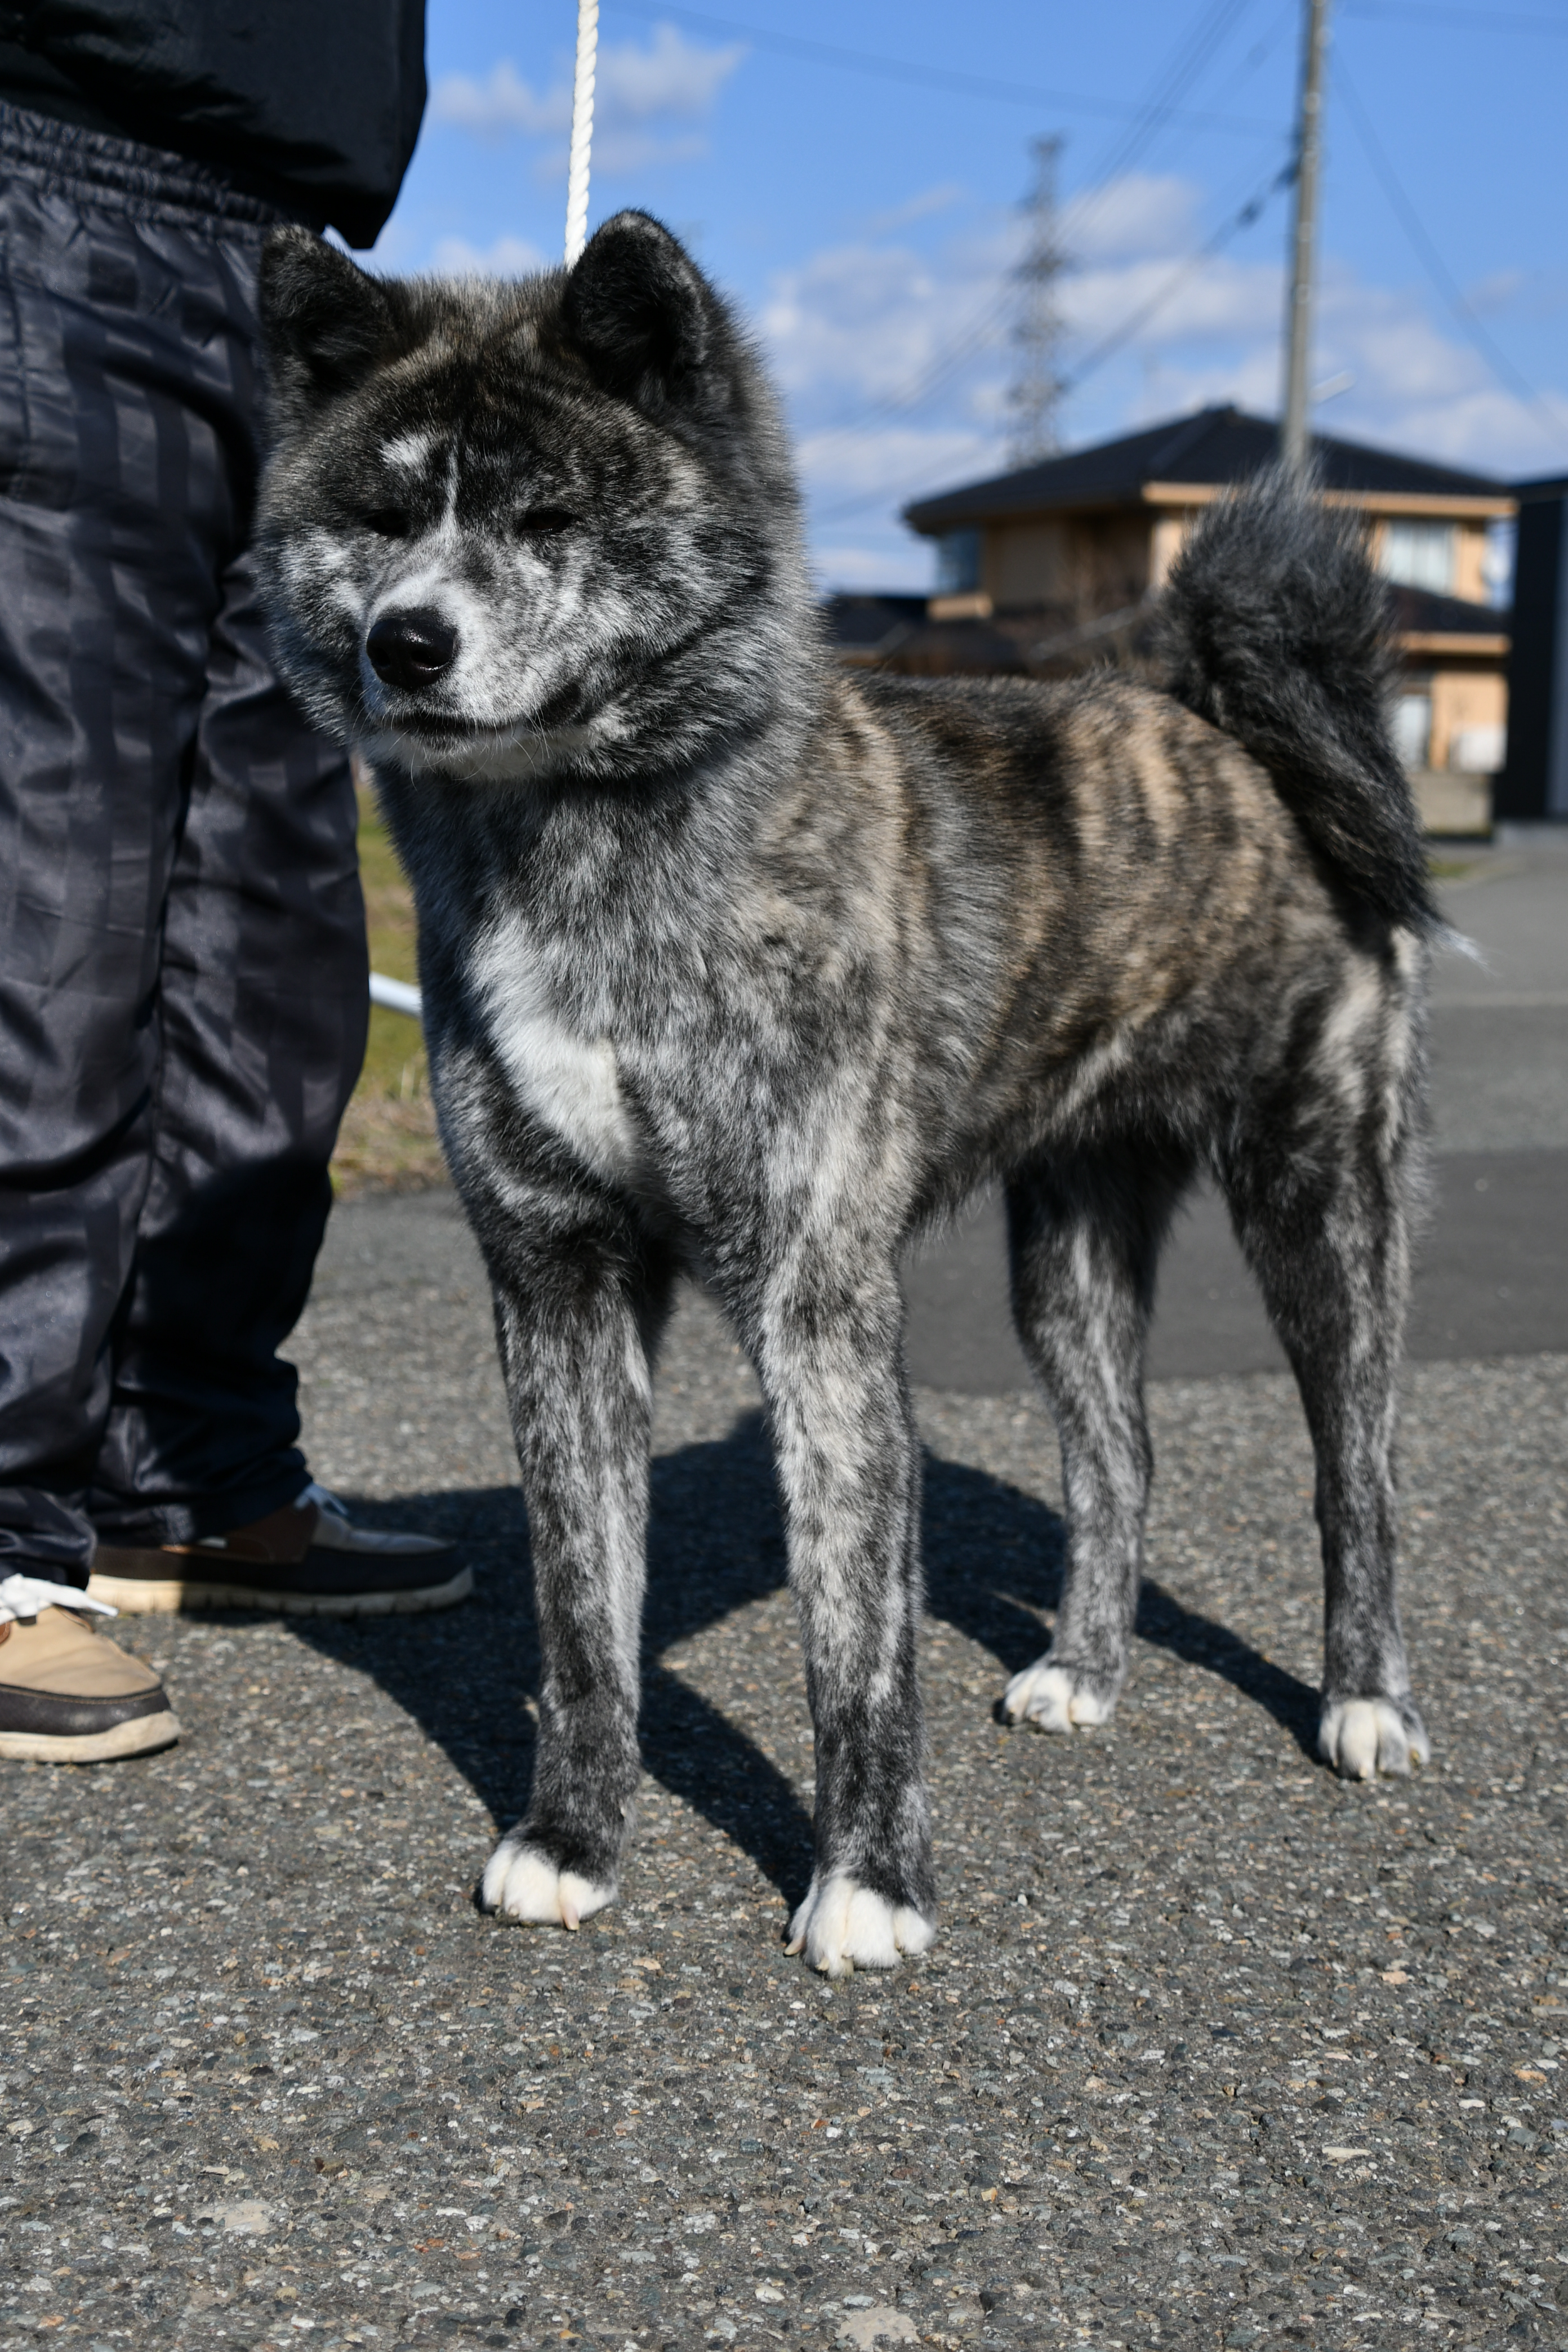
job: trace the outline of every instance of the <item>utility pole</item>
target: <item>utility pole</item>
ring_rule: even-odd
[[[1289,290],[1286,324],[1286,362],[1280,451],[1285,466],[1297,472],[1306,465],[1309,452],[1309,394],[1317,231],[1322,151],[1323,83],[1328,45],[1330,0],[1305,0]]]
[[[1058,298],[1058,282],[1068,265],[1060,242],[1058,178],[1063,139],[1056,135],[1031,141],[1036,176],[1023,207],[1028,226],[1025,254],[1015,274],[1021,298],[1013,338],[1017,362],[1007,398],[1015,418],[1008,457],[1015,467],[1028,466],[1054,454],[1060,448],[1060,408],[1065,388],[1061,362],[1065,330]]]

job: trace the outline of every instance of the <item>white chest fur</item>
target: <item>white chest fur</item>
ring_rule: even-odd
[[[583,1035],[559,1015],[537,950],[521,922],[510,917],[494,922],[476,954],[473,970],[494,1045],[520,1101],[598,1174],[612,1179],[627,1176],[637,1160],[637,1135],[622,1094],[615,1048],[608,1037]]]

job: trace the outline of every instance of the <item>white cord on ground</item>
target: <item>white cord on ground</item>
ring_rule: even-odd
[[[369,979],[369,991],[372,1003],[416,1018],[422,1018],[422,999],[419,988],[372,971]]]
[[[566,267],[574,266],[583,251],[586,239],[598,20],[598,0],[579,0],[564,252]]]

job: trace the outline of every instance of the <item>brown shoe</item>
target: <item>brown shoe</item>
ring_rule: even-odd
[[[398,1531],[379,1532],[356,1527],[337,1497],[313,1484],[296,1501],[229,1535],[192,1544],[141,1549],[98,1546],[88,1593],[130,1614],[231,1608],[341,1618],[440,1610],[467,1599],[474,1589],[471,1569],[452,1569],[452,1546],[442,1538]]]
[[[181,1737],[181,1729],[161,1682],[153,1669],[94,1631],[84,1610],[47,1601],[48,1593],[68,1590],[16,1576],[0,1580],[0,1610],[16,1612],[0,1616],[0,1759],[83,1764],[143,1754],[169,1746]]]

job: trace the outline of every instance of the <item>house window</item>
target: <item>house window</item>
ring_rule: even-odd
[[[1382,570],[1392,582],[1444,594],[1454,593],[1458,533],[1452,524],[1426,520],[1390,520],[1384,525]]]
[[[978,529],[965,529],[945,532],[937,541],[937,593],[944,595],[969,593],[979,589],[981,572],[981,534]]]
[[[1394,748],[1406,771],[1425,770],[1429,764],[1432,722],[1432,699],[1429,688],[1424,687],[1400,693],[1394,703],[1392,716]]]
[[[1450,734],[1447,763],[1451,771],[1472,773],[1496,774],[1506,763],[1507,740],[1505,724],[1497,720],[1458,726]]]

